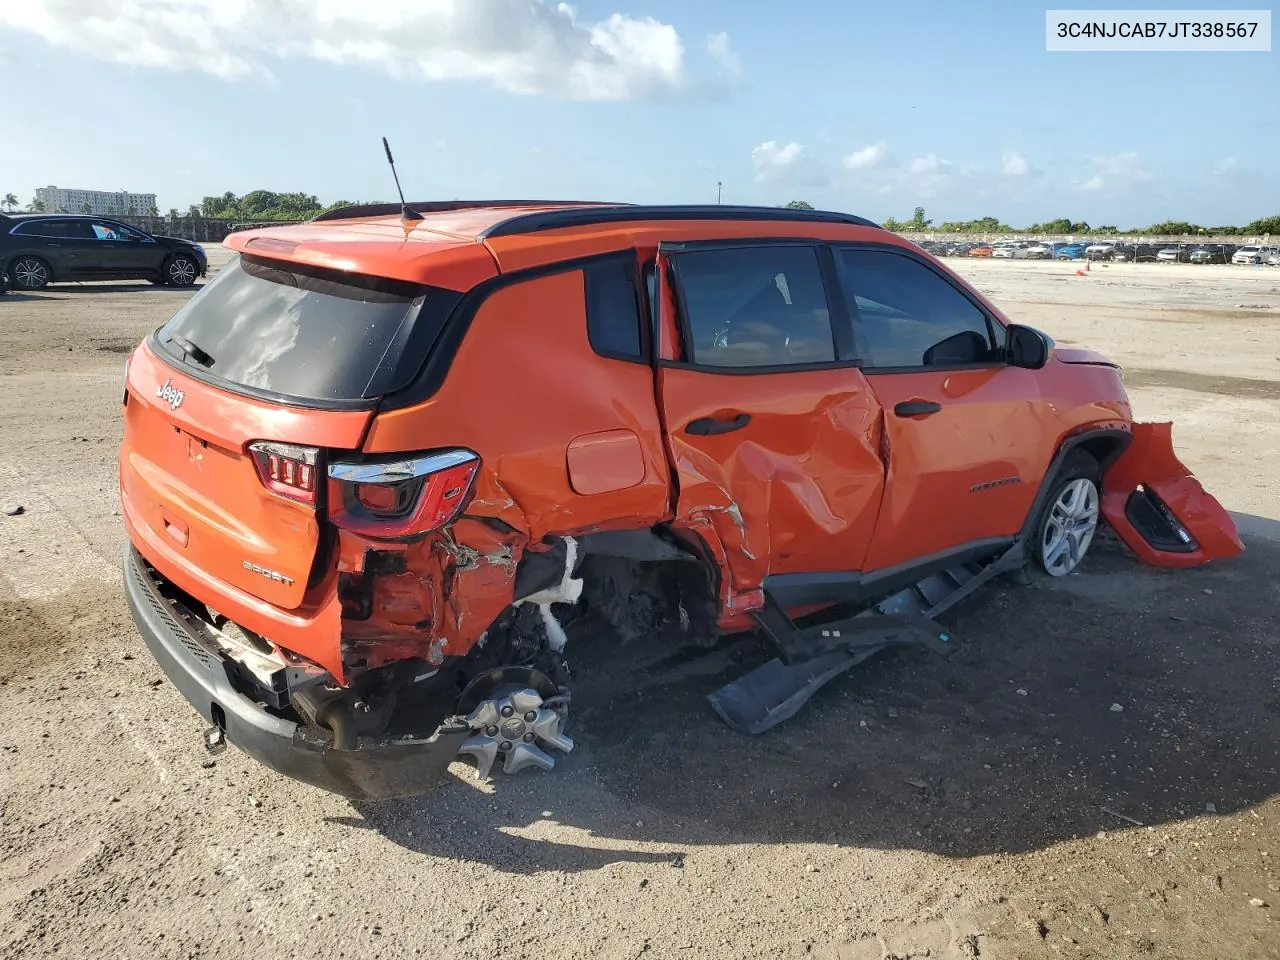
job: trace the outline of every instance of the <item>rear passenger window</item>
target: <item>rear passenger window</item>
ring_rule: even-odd
[[[998,358],[984,312],[936,272],[907,256],[885,251],[844,248],[837,255],[845,296],[851,317],[858,354],[867,368],[914,368],[992,362]]]
[[[835,359],[830,317],[817,251],[811,246],[759,246],[680,253],[675,259],[688,340],[687,353],[691,362],[700,365],[731,367],[767,367],[829,362]]]
[[[584,271],[588,332],[590,343],[595,351],[605,356],[638,359],[643,356],[641,332],[641,317],[634,277],[634,263],[628,260],[618,259],[588,266]]]

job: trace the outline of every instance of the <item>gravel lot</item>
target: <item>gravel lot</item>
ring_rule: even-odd
[[[132,284],[68,286],[0,299],[0,502],[23,505],[21,516],[0,516],[0,956],[7,957],[660,957],[1228,958],[1280,957],[1280,494],[1280,269],[1097,264],[1082,278],[1073,263],[951,262],[1015,316],[1049,331],[1059,342],[1093,346],[1122,361],[1138,416],[1173,420],[1180,455],[1238,518],[1249,550],[1214,568],[1172,574],[1140,567],[1105,537],[1078,576],[989,589],[948,619],[965,648],[949,663],[910,650],[882,655],[826,690],[798,717],[762,738],[742,739],[725,729],[702,698],[722,677],[657,671],[635,640],[618,656],[582,638],[572,733],[580,746],[554,770],[480,785],[464,764],[437,794],[411,801],[359,806],[278,777],[231,749],[211,763],[198,743],[202,723],[151,662],[124,609],[117,565],[124,539],[116,509],[115,476],[123,357],[136,341],[173,312],[188,294]]]

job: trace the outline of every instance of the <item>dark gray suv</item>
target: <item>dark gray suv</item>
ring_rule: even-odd
[[[0,264],[11,288],[36,291],[53,282],[93,280],[141,280],[187,288],[207,273],[207,255],[199,244],[183,239],[151,235],[116,220],[94,216],[59,214],[0,214]]]

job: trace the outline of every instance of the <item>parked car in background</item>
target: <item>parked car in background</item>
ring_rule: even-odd
[[[1026,255],[1028,259],[1050,259],[1053,255],[1053,249],[1051,244],[1040,241],[1036,241],[1031,243],[1027,248]]]
[[[1195,264],[1227,264],[1234,253],[1234,249],[1229,249],[1228,245],[1220,244],[1205,244],[1197,247],[1190,252],[1188,262]]]
[[[179,287],[190,287],[207,272],[207,257],[201,245],[181,238],[154,236],[112,219],[84,215],[0,214],[0,263],[5,263],[11,287],[21,290],[37,290],[55,282],[105,280],[142,280]]]
[[[1063,260],[1068,260],[1083,259],[1085,256],[1086,244],[1082,242],[1077,242],[1065,244],[1056,251],[1056,259]]]
[[[1280,249],[1278,249],[1267,258],[1267,264],[1271,266],[1280,266]]]
[[[1277,251],[1269,246],[1251,244],[1242,246],[1236,251],[1231,260],[1232,264],[1252,265],[1265,264],[1270,256]]]
[[[1085,247],[1085,255],[1090,261],[1109,260],[1113,251],[1116,247],[1116,243],[1108,241],[1104,242],[1091,243]]]
[[[1157,254],[1156,258],[1158,262],[1190,262],[1190,246],[1183,244],[1167,244],[1160,248]]]
[[[1111,261],[1130,262],[1155,262],[1159,250],[1154,244],[1143,244],[1117,244],[1110,256]]]
[[[993,247],[989,244],[976,244],[970,247],[966,252],[966,256],[971,257],[981,257],[988,258],[993,256]]]

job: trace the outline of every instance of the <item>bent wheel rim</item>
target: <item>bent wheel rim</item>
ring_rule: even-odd
[[[1040,548],[1042,565],[1051,576],[1061,576],[1071,573],[1078,567],[1089,547],[1096,531],[1099,518],[1099,501],[1097,488],[1091,480],[1079,477],[1065,486],[1052,506],[1041,537]]]

